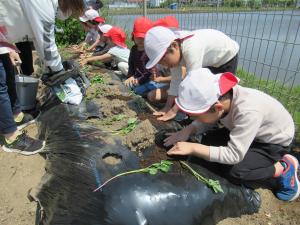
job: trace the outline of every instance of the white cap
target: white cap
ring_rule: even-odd
[[[105,25],[99,25],[98,28],[101,32],[105,34],[106,33],[112,28],[112,26],[108,24],[103,24]]]
[[[238,84],[239,80],[236,76],[229,72],[217,74],[213,74],[209,69],[201,68],[196,70],[189,72],[186,77],[181,83],[179,87],[178,96],[175,100],[176,105],[183,111],[187,113],[195,114],[199,114],[204,113],[209,110],[211,106],[217,102],[220,96],[222,96],[228,92],[232,88]]]
[[[166,52],[167,48],[170,46],[173,41],[177,39],[177,37],[173,31],[165,27],[159,26],[151,28],[147,33],[146,33],[144,42],[146,55],[148,56],[149,60],[146,65],[147,70],[148,69],[152,68],[159,62]]]
[[[100,18],[103,20],[103,19],[96,10],[92,9],[87,9],[89,10],[86,10],[83,16],[79,17],[79,20],[83,22],[91,21],[96,19],[96,20]],[[102,22],[100,21],[102,20],[98,21],[98,22]]]
[[[154,67],[162,58],[173,41],[177,39],[181,40],[190,37],[194,35],[192,32],[188,31],[174,31],[171,29],[161,26],[156,26],[150,29],[149,29],[145,36],[145,41],[144,39],[145,47],[145,52],[149,59],[148,63],[146,64],[146,68],[149,69]]]

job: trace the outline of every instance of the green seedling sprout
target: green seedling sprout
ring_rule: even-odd
[[[86,100],[91,100],[95,98],[98,98],[99,96],[103,96],[104,94],[103,90],[97,89],[95,93],[90,96],[88,96],[87,95]]]
[[[115,179],[119,177],[131,174],[138,173],[148,173],[151,175],[156,175],[158,172],[159,171],[166,173],[172,168],[170,167],[174,164],[171,161],[167,160],[162,160],[161,162],[157,163],[155,163],[145,168],[134,170],[133,170],[118,174],[111,178],[106,181],[101,185],[92,192],[94,192],[98,191],[110,182]]]
[[[120,121],[124,119],[125,117],[126,119],[126,115],[120,114],[119,115],[115,115],[112,117],[106,120],[105,120],[103,124],[106,125],[112,125],[113,122]]]
[[[122,128],[112,132],[113,134],[120,135],[125,135],[129,133],[134,130],[138,123],[138,120],[135,118],[129,118],[127,124],[127,125]]]
[[[85,67],[84,65],[80,71],[85,74],[90,71],[88,70],[90,69],[89,66],[85,65]]]
[[[104,84],[104,78],[100,75],[99,74],[95,76],[91,79],[90,83],[91,81],[91,84]]]
[[[222,192],[223,194],[224,192],[218,180],[216,180],[208,179],[204,177],[197,172],[193,169],[186,163],[182,161],[180,161],[180,164],[185,168],[189,170],[192,174],[194,176],[198,179],[196,180],[202,181],[204,183],[216,193]]]

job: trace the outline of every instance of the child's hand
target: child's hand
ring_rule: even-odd
[[[162,77],[160,76],[155,76],[152,74],[150,78],[151,80],[157,82],[158,83],[162,82]]]
[[[157,118],[157,120],[163,121],[167,121],[172,119],[175,118],[177,111],[174,111],[173,107],[171,110],[170,110],[162,116]]]
[[[130,87],[137,86],[138,85],[138,81],[139,80],[135,79],[133,76],[129,78],[124,82],[125,86]]]
[[[177,142],[186,141],[187,141],[190,136],[191,132],[191,129],[188,127],[185,128],[177,132],[173,133],[167,133],[166,135],[170,136],[168,137],[164,140],[164,146],[168,147],[169,146],[176,144]]]
[[[152,74],[150,78],[151,80],[159,83],[160,81],[161,83],[161,77],[159,76],[157,68],[152,68],[151,71]]]
[[[176,115],[179,109],[178,108],[175,104],[171,109],[162,116],[157,118],[157,120],[163,121],[167,121],[172,119],[175,118]]]
[[[171,108],[166,106],[165,107],[158,111],[153,112],[153,115],[156,116],[162,116],[166,114]]]
[[[190,155],[194,153],[195,152],[195,148],[197,144],[196,143],[184,142],[179,142],[166,153],[169,155]]]
[[[83,66],[87,64],[88,62],[88,60],[84,58],[85,59],[81,59],[79,62],[81,66]]]

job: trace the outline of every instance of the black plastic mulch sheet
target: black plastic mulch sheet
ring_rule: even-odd
[[[142,174],[137,174],[121,177],[111,182],[97,192],[92,192],[97,186],[118,173],[139,168],[140,157],[126,148],[117,140],[113,143],[108,140],[109,134],[88,125],[85,120],[90,116],[95,117],[101,117],[100,113],[96,114],[98,109],[91,104],[82,103],[81,106],[58,105],[43,113],[40,120],[40,128],[41,136],[47,140],[46,157],[46,173],[41,180],[40,185],[31,192],[31,196],[38,202],[37,219],[36,224],[69,225],[184,225],[215,224],[222,219],[257,212],[260,204],[260,199],[257,193],[243,187],[233,185],[226,180],[208,171],[199,165],[189,163],[192,167],[206,177],[219,180],[225,193],[216,194],[209,188],[185,170],[177,171],[173,169],[165,174],[160,172],[156,175]],[[116,165],[110,165],[103,161],[103,157],[107,155],[119,155],[121,162]]]

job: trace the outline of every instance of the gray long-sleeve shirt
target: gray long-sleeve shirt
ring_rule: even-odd
[[[230,139],[227,146],[219,146],[221,147],[210,146],[210,161],[217,162],[224,164],[236,164],[242,161],[250,146],[253,141],[280,145],[285,147],[290,145],[293,139],[295,131],[295,126],[291,116],[281,103],[274,98],[258,90],[243,87],[239,85],[233,88],[233,96],[229,113],[222,119],[220,121],[224,126],[230,130]],[[201,129],[201,124],[195,122],[193,123]]]

